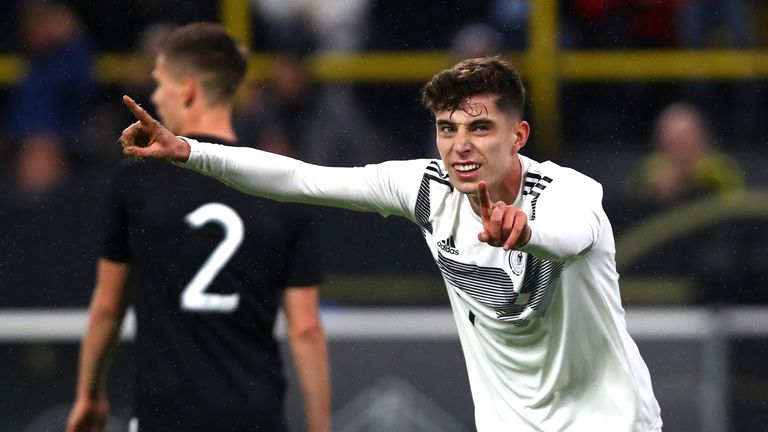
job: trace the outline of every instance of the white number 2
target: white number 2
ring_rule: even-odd
[[[218,224],[224,229],[224,237],[182,292],[181,301],[181,308],[186,311],[227,313],[235,310],[239,303],[239,293],[225,294],[204,293],[215,277],[231,258],[242,242],[244,237],[244,225],[239,215],[230,207],[220,203],[208,203],[198,208],[186,216],[184,221],[196,230],[210,222]]]

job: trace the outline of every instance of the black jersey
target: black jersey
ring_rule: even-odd
[[[280,203],[244,195],[212,179],[166,163],[130,161],[121,165],[113,181],[106,211],[106,231],[103,241],[102,257],[114,261],[131,263],[134,281],[134,304],[137,320],[136,355],[138,378],[136,413],[141,431],[279,431],[284,429],[283,401],[285,386],[277,343],[273,336],[273,328],[284,287],[315,285],[320,282],[316,245],[312,244],[314,226],[308,216],[309,207]]]

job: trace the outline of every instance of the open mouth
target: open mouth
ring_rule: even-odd
[[[458,172],[464,173],[474,171],[478,169],[479,169],[480,165],[475,163],[471,163],[473,164],[455,164],[454,167]]]

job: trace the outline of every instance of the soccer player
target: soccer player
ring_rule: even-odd
[[[540,163],[518,153],[529,137],[530,125],[523,117],[524,87],[512,66],[497,57],[465,60],[431,78],[422,91],[422,101],[435,115],[440,160],[391,161],[357,168],[321,167],[248,148],[231,148],[175,136],[157,123],[128,96],[123,100],[140,120],[123,131],[124,154],[134,157],[167,159],[192,170],[202,172],[244,192],[273,199],[334,206],[405,217],[418,225],[444,278],[467,365],[478,431],[660,431],[660,410],[652,390],[649,372],[626,328],[614,259],[615,249],[611,226],[601,205],[602,186],[585,175],[551,162]],[[138,146],[144,137],[148,146]]]
[[[272,332],[281,302],[287,318],[287,334],[304,398],[309,431],[329,431],[329,375],[325,340],[319,315],[317,285],[320,280],[311,222],[299,206],[251,199],[213,180],[161,162],[132,162],[119,168],[114,178],[107,209],[107,220],[87,331],[82,344],[76,400],[68,422],[67,432],[104,430],[107,414],[105,382],[111,352],[116,343],[132,285],[137,322],[136,353],[138,380],[133,431],[287,431],[283,405],[285,386],[278,346]],[[245,76],[247,57],[245,51],[219,24],[199,23],[180,28],[171,34],[158,55],[152,75],[157,84],[152,98],[160,117],[171,131],[230,148],[238,148],[232,125],[232,103],[237,89]]]

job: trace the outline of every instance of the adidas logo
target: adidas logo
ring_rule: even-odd
[[[455,243],[453,234],[450,237],[444,240],[439,241],[437,244],[438,247],[445,252],[454,255],[458,255],[459,253],[458,249],[456,249]]]

